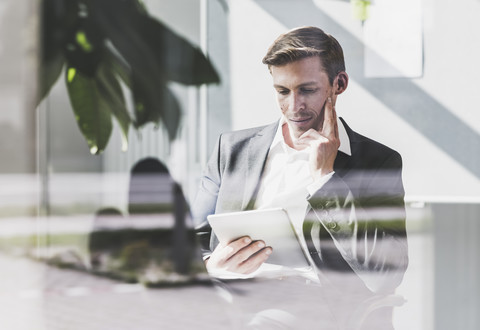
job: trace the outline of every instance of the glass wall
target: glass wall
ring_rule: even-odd
[[[182,113],[177,139],[170,143],[165,129],[152,124],[128,132],[128,150],[122,151],[121,127],[114,119],[112,135],[102,155],[93,155],[79,128],[67,89],[68,74],[66,67],[44,101],[37,104],[37,69],[41,63],[41,3],[0,0],[0,104],[1,150],[0,175],[0,259],[1,267],[0,300],[7,329],[226,329],[300,329],[307,328],[386,329],[385,324],[396,329],[477,329],[480,322],[477,312],[480,308],[479,263],[476,255],[480,248],[476,235],[480,233],[480,114],[480,97],[476,90],[480,46],[476,33],[479,29],[480,2],[476,0],[447,1],[409,0],[396,4],[389,1],[281,0],[220,0],[142,1],[149,14],[194,47],[204,51],[221,80],[215,84],[189,85],[170,81],[167,86],[177,100]],[[187,204],[192,207],[201,175],[221,133],[273,123],[280,117],[270,74],[262,59],[271,43],[280,34],[298,26],[318,26],[335,37],[343,47],[349,82],[348,88],[337,100],[336,111],[355,131],[394,149],[402,155],[409,265],[394,292],[362,302],[361,292],[328,290],[310,277],[287,276],[247,279],[219,279],[206,273]],[[327,277],[348,290],[356,286],[356,274],[338,270],[326,270]],[[130,112],[134,111],[134,95],[126,82],[121,85]],[[368,326],[372,315],[382,320],[377,325]],[[167,49],[168,56],[181,57]]]

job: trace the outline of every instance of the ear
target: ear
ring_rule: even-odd
[[[342,93],[347,89],[348,85],[349,78],[347,73],[344,71],[340,71],[335,78],[334,82],[334,86],[335,95],[338,95]]]

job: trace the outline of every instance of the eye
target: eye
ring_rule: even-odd
[[[304,88],[306,87],[300,89],[301,93],[305,94],[309,94],[313,93],[317,91],[317,89],[313,88]]]
[[[287,95],[289,94],[289,90],[287,89],[277,89],[277,93],[281,95]]]

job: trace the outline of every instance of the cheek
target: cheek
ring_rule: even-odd
[[[288,104],[285,100],[281,98],[277,98],[277,102],[280,109],[281,109],[282,113],[285,113],[288,109]]]
[[[320,98],[315,102],[317,106],[316,107],[316,111],[319,116],[322,113],[326,103],[327,99],[328,96],[326,94],[325,96]]]

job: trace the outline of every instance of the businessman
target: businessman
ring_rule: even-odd
[[[273,251],[264,241],[243,237],[227,244],[219,244],[206,220],[209,214],[275,207],[285,208],[309,253],[320,279],[336,287],[342,287],[341,278],[335,275],[339,271],[353,274],[368,293],[391,293],[400,283],[408,263],[405,227],[404,192],[401,175],[402,163],[401,156],[395,151],[353,131],[342,118],[337,117],[336,100],[348,87],[349,77],[346,72],[342,48],[335,38],[316,27],[301,27],[280,35],[271,46],[263,59],[271,75],[281,114],[280,120],[270,125],[222,134],[206,167],[192,210],[198,234],[202,243],[206,265],[209,270],[221,269],[236,273],[248,274],[259,268]],[[362,111],[360,103],[358,111]]]

